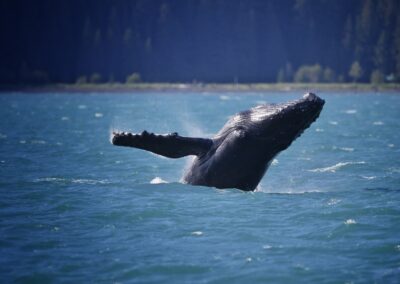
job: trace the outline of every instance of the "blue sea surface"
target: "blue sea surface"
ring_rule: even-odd
[[[326,102],[319,119],[285,151],[276,157],[255,193],[233,189],[224,190],[181,184],[180,179],[191,159],[166,159],[141,150],[111,146],[110,137],[113,130],[140,132],[145,129],[157,133],[179,132],[183,136],[212,137],[223,125],[230,115],[258,104],[283,102],[301,97],[299,92],[241,93],[146,92],[129,94],[117,93],[6,93],[0,94],[0,283],[11,283],[288,283],[400,283],[400,95],[396,93],[318,93]]]

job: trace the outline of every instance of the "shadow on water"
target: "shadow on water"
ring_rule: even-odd
[[[400,189],[391,188],[387,188],[379,187],[377,188],[364,188],[363,190],[374,192],[395,192],[400,193]]]

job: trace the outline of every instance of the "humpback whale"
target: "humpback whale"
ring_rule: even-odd
[[[312,93],[307,93],[301,99],[281,104],[270,104],[260,105],[232,116],[218,133],[211,139],[205,138],[183,137],[175,133],[159,135],[145,131],[139,134],[123,132],[113,132],[112,144],[119,146],[124,146],[142,149],[170,158],[178,158],[190,155],[196,156],[191,165],[184,174],[183,181],[188,184],[199,185],[221,188],[236,188],[245,191],[254,191],[274,158],[278,153],[288,148],[295,139],[317,119],[323,107],[325,101]]]

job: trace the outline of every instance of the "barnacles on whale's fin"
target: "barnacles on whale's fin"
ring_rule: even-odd
[[[175,132],[163,135],[155,134],[145,130],[139,134],[134,134],[126,132],[113,132],[112,144],[118,146],[124,146],[137,148],[149,151],[164,156],[172,158],[177,158],[189,155],[200,155],[208,150],[212,144],[212,140],[203,138],[192,138],[179,136],[177,132]]]

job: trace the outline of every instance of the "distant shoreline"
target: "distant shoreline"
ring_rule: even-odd
[[[316,92],[325,91],[346,92],[350,91],[363,92],[370,92],[389,91],[400,92],[400,84],[395,83],[387,84],[350,83],[261,83],[239,84],[209,83],[205,84],[195,83],[139,83],[132,84],[112,83],[105,83],[103,84],[54,84],[35,86],[0,86],[0,93],[9,92],[100,92],[142,92],[149,91],[172,92],[172,91],[179,92],[246,92],[295,91],[311,91]]]

